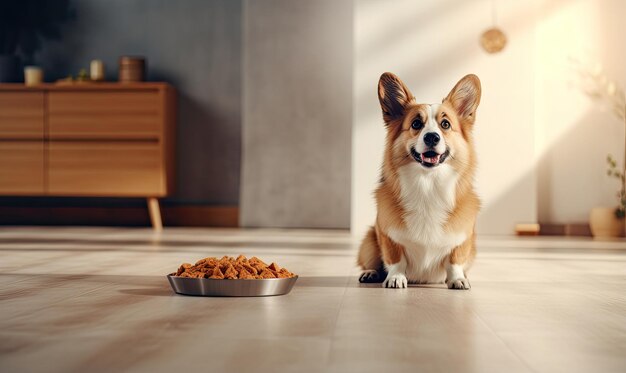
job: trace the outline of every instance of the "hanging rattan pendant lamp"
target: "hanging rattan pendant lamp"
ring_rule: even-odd
[[[497,27],[497,13],[495,0],[492,0],[492,22],[493,26],[487,30],[481,35],[480,40],[481,45],[486,52],[492,54],[497,53],[503,50],[506,45],[507,41],[506,35],[504,33],[501,29]]]

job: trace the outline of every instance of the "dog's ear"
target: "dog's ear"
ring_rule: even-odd
[[[481,96],[481,84],[479,78],[473,74],[469,74],[462,78],[454,87],[448,95],[443,101],[448,101],[457,112],[462,120],[469,120],[473,123],[475,116],[475,112],[480,102]]]
[[[410,103],[415,100],[412,94],[403,82],[395,75],[386,71],[380,76],[378,87],[378,96],[383,113],[383,117],[386,123],[403,115],[406,107]]]

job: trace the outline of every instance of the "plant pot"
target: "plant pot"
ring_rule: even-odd
[[[593,236],[599,238],[623,237],[625,228],[625,223],[623,218],[617,218],[615,215],[615,208],[599,207],[591,209],[590,218],[590,228]]]
[[[22,82],[21,62],[20,57],[13,55],[0,55],[0,83]]]

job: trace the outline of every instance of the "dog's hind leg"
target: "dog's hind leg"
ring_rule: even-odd
[[[377,238],[376,232],[374,227],[370,227],[361,244],[360,247],[357,260],[357,264],[364,270],[358,281],[364,283],[382,283],[387,275],[383,265],[381,255],[381,250]]]

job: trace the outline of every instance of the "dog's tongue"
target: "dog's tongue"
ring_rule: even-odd
[[[423,162],[434,164],[436,164],[439,162],[440,156],[439,154],[429,157],[425,155],[428,153],[423,153],[421,156]]]

